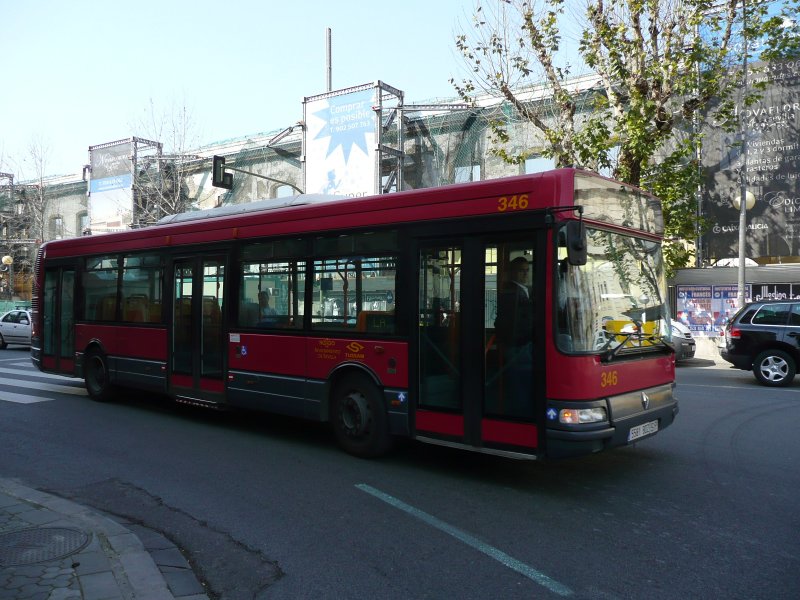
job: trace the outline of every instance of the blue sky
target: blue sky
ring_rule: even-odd
[[[212,0],[105,0],[0,0],[0,54],[3,58],[3,84],[0,90],[0,171],[14,173],[18,180],[36,176],[26,154],[33,139],[48,150],[46,172],[51,175],[78,173],[87,161],[88,146],[143,134],[133,129],[151,113],[151,100],[157,114],[175,112],[172,107],[185,105],[191,111],[195,139],[201,144],[281,129],[302,119],[302,98],[326,91],[325,29],[332,28],[333,90],[380,80],[404,91],[408,103],[456,96],[448,78],[460,75],[462,64],[455,53],[454,38],[461,25],[469,22],[473,0],[405,0],[396,4],[369,0]]]

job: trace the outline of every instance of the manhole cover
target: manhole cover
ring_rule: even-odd
[[[33,564],[63,558],[79,551],[89,543],[89,536],[83,532],[75,529],[42,527],[38,528],[15,531],[0,534],[0,565],[9,566]]]

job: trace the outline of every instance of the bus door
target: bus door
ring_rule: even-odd
[[[71,266],[49,268],[45,271],[44,290],[41,307],[42,315],[41,321],[42,331],[32,331],[33,336],[38,336],[41,349],[42,366],[49,371],[73,374],[75,361],[74,331],[75,325],[75,269]]]
[[[175,260],[173,270],[172,337],[170,363],[170,389],[178,400],[207,404],[220,402],[224,399],[223,370],[223,332],[225,257],[220,256],[198,257]]]
[[[534,338],[534,331],[543,331],[543,321],[535,295],[541,300],[544,278],[534,256],[538,252],[531,234],[517,240],[496,242],[472,238],[447,243],[424,245],[419,249],[418,390],[415,414],[416,438],[436,443],[483,448],[488,451],[536,456],[540,450],[541,399],[544,389],[542,362],[535,359],[542,352]]]

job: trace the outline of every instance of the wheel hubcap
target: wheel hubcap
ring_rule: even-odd
[[[344,399],[340,412],[340,419],[343,425],[343,429],[348,436],[355,437],[363,435],[367,430],[369,419],[369,408],[365,397],[361,394],[357,392],[352,392]]]
[[[788,364],[782,359],[775,357],[769,357],[760,364],[760,370],[765,379],[775,382],[780,381],[788,375]]]
[[[94,359],[91,364],[91,371],[92,377],[96,385],[95,387],[102,387],[105,381],[105,372],[103,363],[100,360]]]

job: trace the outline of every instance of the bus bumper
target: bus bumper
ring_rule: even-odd
[[[587,403],[550,401],[547,409],[553,408],[557,412],[565,407],[572,409],[605,406],[609,418],[608,422],[585,425],[565,425],[548,421],[546,432],[546,457],[551,458],[561,458],[597,452],[620,446],[632,444],[652,436],[672,424],[679,411],[677,400],[674,396],[672,383]]]

